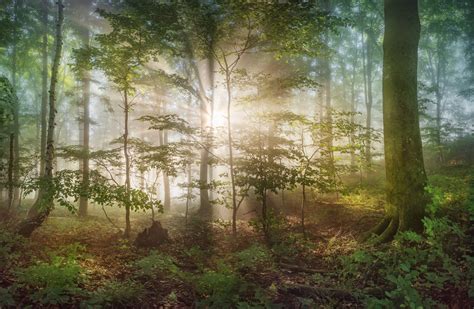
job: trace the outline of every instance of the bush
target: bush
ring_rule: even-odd
[[[393,243],[381,250],[371,247],[357,250],[350,256],[341,258],[342,270],[340,274],[342,281],[349,285],[359,283],[373,287],[382,287],[386,290],[384,298],[377,298],[368,296],[366,306],[374,308],[384,307],[393,308],[417,308],[432,307],[435,303],[429,296],[438,295],[447,288],[463,288],[459,285],[467,279],[462,271],[465,261],[459,259],[463,252],[463,246],[462,242],[465,236],[457,225],[445,218],[437,219],[424,218],[425,233],[421,235],[413,232],[398,233]]]
[[[0,229],[0,269],[6,269],[11,268],[14,261],[18,256],[18,253],[15,252],[15,249],[23,245],[23,238],[15,234],[3,229]]]
[[[197,292],[205,299],[199,303],[199,307],[220,308],[225,308],[234,307],[239,302],[240,294],[246,290],[248,285],[237,274],[232,271],[230,267],[222,263],[221,263],[216,271],[212,270],[208,270],[201,275],[195,278],[195,285]]]
[[[183,274],[177,265],[175,259],[168,255],[159,253],[158,251],[152,251],[149,255],[135,262],[135,266],[138,268],[137,273],[139,276],[151,278],[155,278],[158,276],[165,276],[173,278],[179,278]]]
[[[29,299],[33,302],[37,302],[44,305],[50,305],[67,304],[72,302],[72,296],[82,296],[84,291],[80,288],[80,284],[85,280],[85,273],[79,264],[78,259],[84,250],[84,246],[77,244],[72,244],[50,254],[50,262],[38,262],[34,265],[28,267],[17,271],[18,282],[17,287],[31,289],[35,291],[29,295]]]
[[[53,305],[60,304],[68,304],[71,300],[71,296],[76,295],[81,295],[82,291],[79,285],[84,280],[84,274],[82,268],[76,261],[58,256],[54,256],[50,263],[39,262],[35,265],[28,267],[17,272],[19,284],[28,288],[32,288],[35,290],[29,297],[31,301],[40,303]]]
[[[124,307],[129,306],[134,303],[141,300],[145,293],[145,289],[142,284],[131,280],[127,280],[122,282],[113,280],[109,280],[105,284],[90,295],[90,299],[83,303],[86,307],[95,306],[115,307],[120,306]]]
[[[247,271],[256,272],[257,270],[268,269],[273,267],[273,260],[271,252],[264,246],[259,244],[255,244],[250,247],[246,249],[235,254],[237,260],[236,264],[238,271]]]

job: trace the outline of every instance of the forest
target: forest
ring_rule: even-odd
[[[0,0],[0,308],[474,308],[474,0]]]

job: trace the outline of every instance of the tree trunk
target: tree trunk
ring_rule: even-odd
[[[351,113],[350,118],[351,125],[355,125],[356,102],[356,93],[355,89],[356,73],[356,60],[354,60],[353,67],[352,66],[351,87],[351,104],[350,109]],[[355,135],[353,131],[350,136],[351,154],[351,167],[352,171],[355,171],[356,165],[355,141]]]
[[[44,177],[45,165],[46,140],[47,136],[47,124],[48,102],[48,91],[47,87],[48,75],[48,13],[48,0],[43,0],[42,25],[43,23],[42,50],[42,85],[41,108],[41,126],[40,149],[40,177]]]
[[[20,104],[18,99],[14,104],[13,117],[13,153],[14,151],[13,160],[13,175],[12,179],[13,189],[13,199],[11,203],[14,205],[18,205],[19,201],[19,185],[20,171],[19,160],[20,152],[19,145],[20,123],[19,124]],[[11,79],[13,88],[15,93],[17,92],[17,70],[18,54],[17,56],[18,42],[19,23],[18,14],[19,7],[22,3],[22,0],[15,0],[14,4],[13,21],[14,30],[13,33],[13,38],[12,55],[11,59],[12,63]]]
[[[419,122],[417,94],[417,52],[420,33],[420,25],[417,1],[411,0],[385,0],[385,23],[383,69],[383,110],[387,201],[389,208],[388,219],[383,222],[383,229],[379,227],[379,241],[388,241],[399,231],[411,230],[421,232],[423,227],[422,220],[428,200],[424,190],[427,181],[424,167]]]
[[[190,164],[188,164],[187,169],[187,185],[188,183],[186,200],[185,217],[185,223],[187,226],[188,221],[189,211],[189,207],[191,202],[192,186],[192,165]]]
[[[302,188],[302,192],[301,211],[301,225],[303,236],[306,237],[305,222],[305,214],[306,196],[306,187],[304,183],[303,182]]]
[[[9,134],[9,150],[8,171],[8,211],[10,211],[13,205],[14,199],[14,184],[13,180],[14,164],[15,161],[14,156],[15,156],[14,151],[14,133]]]
[[[214,132],[213,131],[215,107],[215,88],[214,90],[215,82],[215,76],[214,72],[215,68],[214,58],[213,58],[212,53],[208,58],[208,69],[209,81],[211,90],[210,107],[210,122],[209,120],[210,126],[211,142],[212,143],[212,136]],[[214,177],[214,170],[213,165],[208,163],[209,172],[208,182],[212,182]],[[208,189],[209,199],[214,200],[212,187]],[[209,202],[210,217],[212,218],[212,208]],[[212,144],[211,144],[209,146],[209,150],[212,151]]]
[[[82,104],[83,109],[82,138],[82,143],[83,155],[81,167],[82,173],[82,184],[84,192],[87,192],[89,187],[89,175],[90,171],[89,166],[89,150],[90,128],[90,72],[84,70],[82,78],[82,93],[83,97]],[[79,209],[78,214],[81,218],[87,216],[88,210],[88,194],[81,194],[79,202]],[[82,39],[84,47],[88,47],[89,45],[90,35],[89,30],[86,25],[85,27]]]
[[[124,232],[124,237],[129,239],[131,230],[130,215],[130,191],[131,187],[130,174],[130,157],[128,149],[129,127],[129,114],[130,108],[128,100],[128,92],[125,88],[124,93],[124,131],[123,138],[124,136],[123,146],[123,150],[125,161],[125,182],[126,198],[125,209],[126,213],[125,216],[125,220],[126,226]]]
[[[170,195],[170,190],[169,177],[164,171],[163,174],[163,209],[165,212],[169,212],[171,207],[170,206],[171,202]],[[168,137],[166,131],[160,131],[158,135],[159,139],[159,145],[161,146],[166,145],[168,141]],[[164,115],[166,114],[166,110],[161,101],[159,103],[159,111],[158,111],[160,115]]]
[[[229,161],[229,165],[231,182],[232,212],[233,210],[232,217],[232,232],[235,237],[237,233],[236,219],[237,221],[237,210],[236,193],[235,174],[234,167],[233,148],[233,144],[231,122],[231,103],[232,105],[231,85],[229,73],[227,71],[226,76],[227,100],[227,119],[228,139]]]
[[[34,230],[42,224],[49,214],[53,207],[54,198],[53,175],[54,147],[54,141],[56,110],[56,87],[60,62],[61,58],[63,41],[62,35],[62,31],[64,16],[62,0],[57,0],[58,13],[56,25],[55,46],[55,51],[51,75],[51,80],[49,94],[49,112],[47,137],[45,159],[45,168],[44,175],[45,183],[40,189],[37,200],[30,210],[26,219],[20,223],[18,230],[19,234],[25,237],[29,237]]]
[[[372,116],[373,99],[372,86],[372,44],[373,44],[371,36],[367,34],[366,45],[366,64],[365,69],[367,85],[366,116],[366,136],[365,161],[368,174],[371,168],[372,159],[371,148],[371,138]]]
[[[171,199],[170,182],[168,174],[165,172],[163,172],[163,178],[164,198],[164,208],[167,212],[171,211]],[[164,145],[168,144],[168,134],[167,130],[165,130],[161,133],[163,133],[163,141]]]

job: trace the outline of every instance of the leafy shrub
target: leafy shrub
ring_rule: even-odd
[[[255,244],[250,247],[246,249],[235,254],[235,257],[238,259],[236,264],[239,271],[250,271],[254,272],[258,270],[267,269],[273,267],[273,261],[271,252],[264,246],[259,244]]]
[[[387,307],[421,308],[433,306],[434,302],[424,291],[440,292],[446,288],[448,284],[458,286],[462,281],[463,274],[461,270],[464,262],[457,260],[463,251],[457,252],[453,249],[452,244],[459,244],[464,236],[459,227],[454,223],[445,218],[434,219],[424,218],[425,233],[421,235],[410,231],[397,234],[393,243],[381,250],[371,247],[357,250],[350,256],[341,258],[342,271],[341,276],[347,284],[355,284],[363,280],[365,284],[386,287],[385,298],[367,297],[367,306],[372,308]]]
[[[45,305],[47,304],[51,305],[64,304],[70,303],[72,295],[81,295],[82,291],[79,285],[84,279],[83,269],[74,259],[56,256],[48,263],[44,262],[38,262],[37,264],[18,271],[17,273],[20,285],[24,286],[28,288],[33,288],[35,291],[29,295],[30,300],[34,302],[38,302]]]
[[[20,247],[23,243],[23,238],[15,234],[3,229],[0,229],[0,269],[7,269],[11,267],[14,260],[18,257],[18,253],[15,252],[15,248]]]
[[[95,306],[115,307],[120,306],[126,306],[138,301],[142,298],[145,293],[145,289],[142,284],[131,280],[121,281],[109,280],[101,287],[91,294],[90,299],[83,303],[86,307]]]
[[[12,291],[11,292],[10,288],[0,288],[0,308],[8,307],[12,307],[15,306],[15,302]]]
[[[182,273],[178,266],[177,266],[174,258],[168,255],[160,253],[157,251],[152,251],[149,255],[135,262],[135,266],[138,268],[137,275],[150,278],[154,278],[158,276],[168,276],[174,278],[181,277]]]
[[[196,291],[205,299],[199,303],[199,307],[220,308],[227,308],[235,306],[239,302],[240,294],[246,290],[248,286],[237,274],[233,272],[229,266],[221,263],[216,271],[212,270],[208,270],[201,275],[195,278],[195,282]]]

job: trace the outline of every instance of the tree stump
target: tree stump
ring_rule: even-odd
[[[163,228],[159,221],[153,221],[152,225],[148,228],[146,228],[141,232],[137,236],[135,240],[134,245],[138,247],[146,247],[144,248],[156,247],[164,243],[169,241],[168,230]]]

